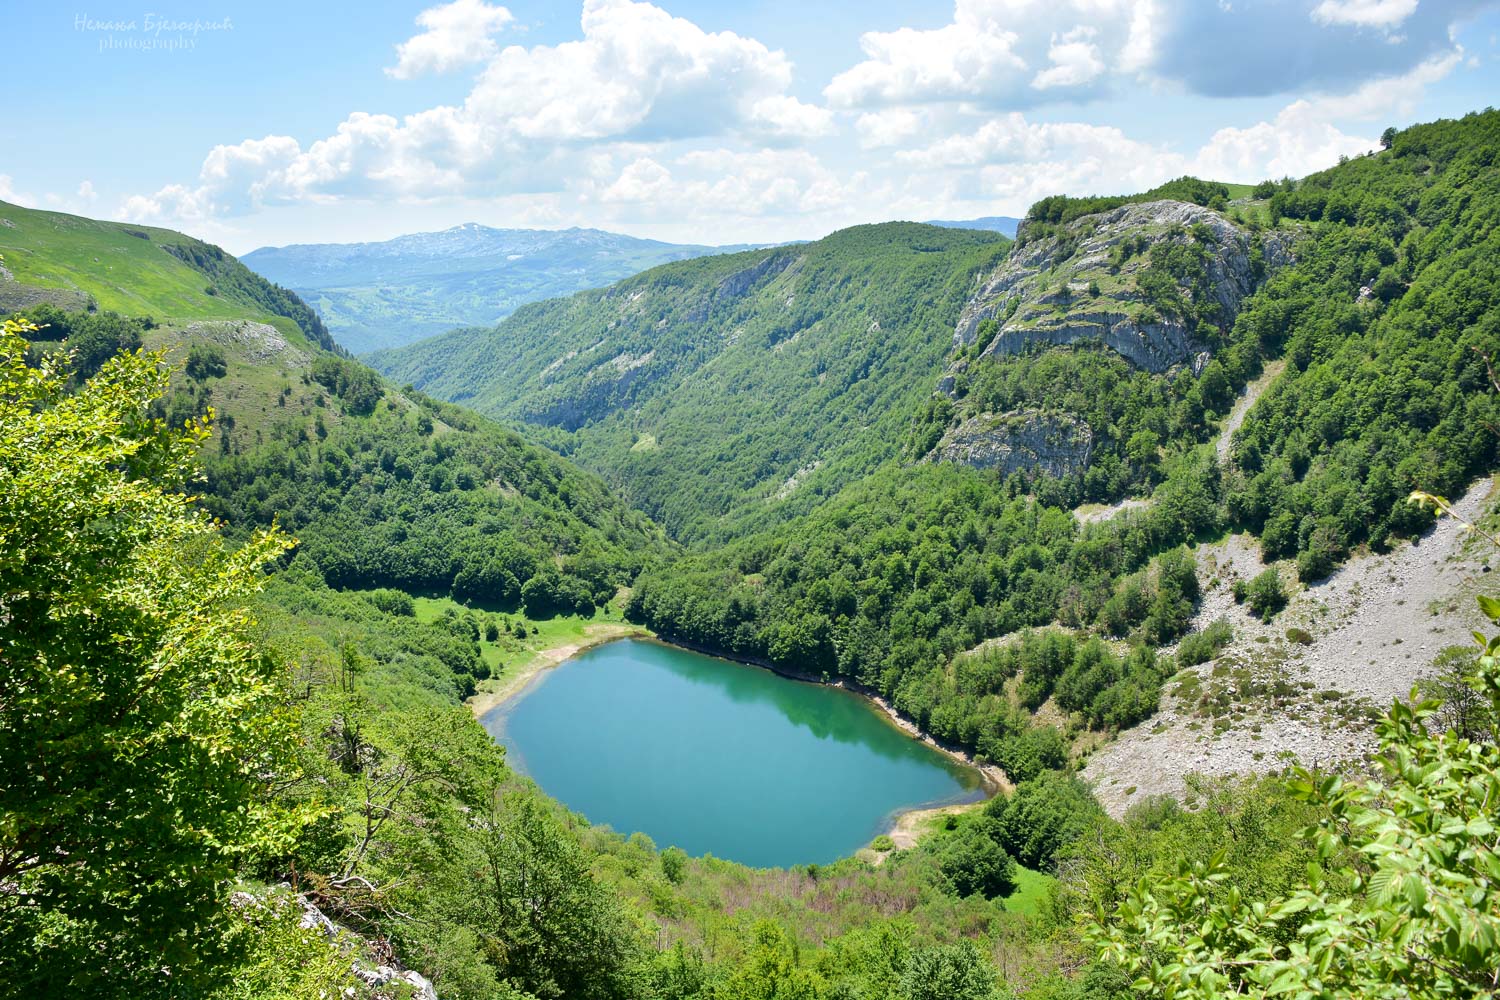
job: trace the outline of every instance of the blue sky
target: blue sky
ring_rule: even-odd
[[[949,3],[660,0],[377,2],[342,11],[323,4],[202,0],[126,6],[109,1],[97,7],[9,3],[0,18],[8,59],[7,113],[0,117],[0,200],[180,228],[240,252],[268,244],[376,239],[463,223],[552,228],[581,224],[670,240],[721,243],[811,238],[854,222],[1021,213],[1041,195],[1135,191],[1186,172],[1237,182],[1311,171],[1370,148],[1383,127],[1460,114],[1492,104],[1500,87],[1500,3],[1459,0],[962,0]]]

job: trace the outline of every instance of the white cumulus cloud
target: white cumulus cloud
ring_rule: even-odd
[[[598,199],[608,203],[648,203],[661,201],[670,196],[673,189],[671,172],[651,158],[641,157],[626,166],[615,180],[602,190]]]
[[[614,180],[597,191],[593,199],[616,207],[616,218],[631,221],[648,221],[670,212],[671,217],[734,221],[793,215],[804,216],[827,215],[852,206],[850,185],[809,152],[767,149],[750,152],[717,148],[688,152],[672,160],[669,168],[649,158],[639,158],[626,165]]]
[[[1407,118],[1428,85],[1451,73],[1466,57],[1448,28],[1473,0],[1425,3],[1401,15],[1397,0],[1343,0],[1310,19],[1320,0],[1301,0],[1276,14],[1254,5],[1173,0],[955,0],[949,24],[864,33],[861,57],[811,97],[786,53],[731,30],[711,31],[648,0],[582,0],[574,35],[552,44],[500,45],[495,36],[511,23],[507,9],[477,0],[462,0],[423,11],[420,33],[402,45],[394,76],[473,66],[464,98],[404,116],[360,110],[310,136],[270,135],[210,148],[197,175],[124,200],[120,215],[200,232],[222,231],[250,216],[336,219],[344,203],[378,204],[413,218],[460,212],[519,224],[618,225],[673,240],[772,240],[899,214],[912,219],[1018,213],[1046,194],[1124,193],[1186,173],[1234,181],[1310,172],[1369,148],[1379,128]],[[1113,102],[1095,104],[1100,116],[1059,110],[1125,94],[1167,94],[1167,114],[1182,104],[1191,139],[1144,141],[1127,129]],[[1246,119],[1228,103],[1218,118],[1231,124],[1209,136],[1195,127],[1215,97],[1284,93],[1266,112]],[[0,197],[18,198],[9,179],[0,178]]]
[[[866,32],[859,41],[866,59],[834,77],[823,93],[831,105],[848,109],[947,101],[973,101],[992,106],[1022,106],[1061,96],[1044,92],[1071,88],[1070,97],[1088,85],[1103,86],[1111,71],[1133,74],[1152,58],[1155,0],[956,0],[952,22],[937,29],[902,28],[888,32]]]
[[[1376,147],[1375,138],[1344,133],[1334,122],[1352,119],[1389,124],[1390,115],[1405,115],[1413,109],[1427,86],[1445,77],[1463,61],[1460,51],[1426,61],[1408,73],[1369,81],[1349,94],[1300,99],[1284,107],[1274,119],[1243,128],[1224,128],[1215,133],[1196,156],[1191,169],[1199,176],[1241,181],[1287,176],[1297,177],[1333,165],[1342,156],[1356,156]]]
[[[1037,89],[1048,89],[1060,87],[1077,87],[1095,81],[1105,70],[1105,65],[1093,40],[1097,30],[1089,26],[1081,26],[1059,36],[1054,36],[1049,47],[1048,55],[1052,65],[1035,76],[1030,85]]]
[[[855,120],[855,129],[863,148],[868,149],[897,146],[919,134],[927,127],[927,117],[922,110],[896,107],[863,113]]]
[[[1312,19],[1320,24],[1331,25],[1348,25],[1389,29],[1397,27],[1418,9],[1418,0],[1323,0],[1311,12]]]
[[[32,207],[32,201],[28,196],[24,195],[15,188],[13,176],[5,174],[0,174],[0,201],[4,201],[24,207]]]
[[[122,203],[116,215],[122,220],[171,226],[199,232],[211,221],[215,215],[211,197],[202,189],[173,183],[162,188],[153,194],[128,196]]]
[[[428,73],[442,73],[485,60],[496,53],[497,45],[491,36],[515,19],[506,7],[489,5],[481,0],[456,0],[451,3],[426,9],[417,16],[416,23],[425,30],[397,46],[397,64],[384,70],[388,75],[400,79],[408,79]]]
[[[835,130],[833,113],[826,108],[806,103],[788,95],[776,95],[763,98],[751,105],[747,119],[747,126],[769,140],[788,140],[812,138],[831,134]]]
[[[1300,100],[1286,107],[1272,121],[1263,121],[1244,128],[1224,128],[1215,133],[1196,155],[1191,168],[1194,175],[1221,180],[1244,182],[1287,176],[1295,177],[1331,166],[1342,156],[1355,156],[1375,147],[1374,139],[1347,135],[1329,121],[1312,102]]]
[[[954,133],[923,148],[896,153],[898,162],[942,178],[952,200],[1006,206],[1017,212],[1046,195],[1126,192],[1146,188],[1184,172],[1185,158],[1169,149],[1133,139],[1116,127],[1076,122],[1033,122],[1017,111],[990,120],[972,132]]]
[[[715,134],[754,122],[759,102],[785,95],[792,79],[792,66],[785,54],[730,31],[709,32],[650,3],[627,0],[586,0],[581,18],[582,38],[553,46],[507,47],[488,63],[464,106],[469,117],[489,128],[529,138],[581,140],[621,137],[656,139]]]
[[[206,157],[195,185],[176,184],[127,200],[124,210],[133,218],[160,220],[177,211],[182,221],[251,212],[268,205],[327,202],[342,198],[436,199],[560,191],[590,175],[590,149],[609,157],[613,149],[731,136],[754,144],[789,145],[834,132],[833,112],[791,96],[792,66],[785,54],[730,31],[709,32],[650,3],[633,0],[585,0],[578,39],[557,44],[490,49],[465,101],[404,116],[352,112],[331,134],[304,145],[292,137],[276,135],[215,147]],[[509,21],[509,12],[469,0],[424,11],[418,21],[429,30],[401,46],[401,65],[414,72],[446,67],[480,50],[461,50],[442,41],[451,34],[492,45],[485,33]]]
[[[836,75],[824,90],[825,99],[836,108],[863,109],[942,102],[970,102],[988,109],[1015,110],[1109,96],[1129,87],[1158,84],[1208,97],[1261,96],[1353,87],[1369,79],[1398,74],[1452,48],[1453,25],[1484,4],[1484,0],[1316,0],[1280,4],[1197,0],[955,0],[951,22],[934,29],[907,27],[861,35],[863,59]]]

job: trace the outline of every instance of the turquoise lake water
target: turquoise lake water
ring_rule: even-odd
[[[982,794],[979,775],[904,734],[867,701],[843,690],[786,679],[764,670],[649,641],[622,640],[594,648],[541,675],[527,691],[484,717],[485,728],[507,747],[509,762],[574,811],[623,833],[645,832],[662,848],[675,844],[694,856],[706,853],[757,867],[830,862],[863,847],[902,809],[976,799]]]

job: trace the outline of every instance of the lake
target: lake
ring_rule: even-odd
[[[983,795],[979,774],[901,732],[869,701],[840,689],[787,679],[765,670],[646,640],[621,640],[593,648],[540,675],[526,691],[484,716],[484,727],[507,748],[509,763],[573,810],[623,833],[644,832],[663,848],[673,844],[694,855],[708,854],[759,867],[830,862],[863,847],[903,809],[973,800]]]

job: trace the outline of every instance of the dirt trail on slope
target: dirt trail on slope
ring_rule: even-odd
[[[1251,409],[1274,379],[1285,370],[1286,361],[1282,359],[1268,363],[1259,377],[1247,384],[1234,404],[1229,415],[1226,419],[1216,444],[1216,449],[1219,465],[1224,468],[1228,463],[1233,435],[1243,423]]]
[[[1251,409],[1271,383],[1285,370],[1286,361],[1278,360],[1267,365],[1260,377],[1247,384],[1233,405],[1215,442],[1217,460],[1221,467],[1228,467],[1232,436],[1243,423]],[[1108,521],[1123,513],[1148,509],[1152,502],[1149,498],[1127,498],[1114,504],[1085,504],[1071,511],[1081,525]]]
[[[1405,697],[1442,647],[1472,643],[1469,631],[1483,623],[1472,596],[1491,582],[1485,565],[1500,563],[1483,539],[1472,542],[1462,524],[1446,517],[1415,542],[1404,543],[1390,553],[1354,558],[1327,580],[1299,591],[1272,624],[1264,625],[1231,599],[1232,580],[1252,578],[1264,568],[1254,540],[1242,534],[1197,549],[1201,578],[1208,583],[1193,625],[1196,630],[1221,617],[1233,624],[1235,639],[1219,660],[1190,669],[1166,685],[1161,713],[1097,751],[1083,771],[1108,811],[1117,816],[1149,794],[1183,795],[1188,774],[1222,775],[1276,770],[1293,759],[1312,767],[1362,759],[1377,749],[1369,717],[1395,698]],[[1482,516],[1493,496],[1493,482],[1481,478],[1454,505],[1468,521]],[[1288,640],[1288,628],[1304,629],[1313,637],[1309,646]],[[1204,710],[1201,694],[1227,694],[1218,709]],[[1295,572],[1285,563],[1279,568],[1290,589]]]

